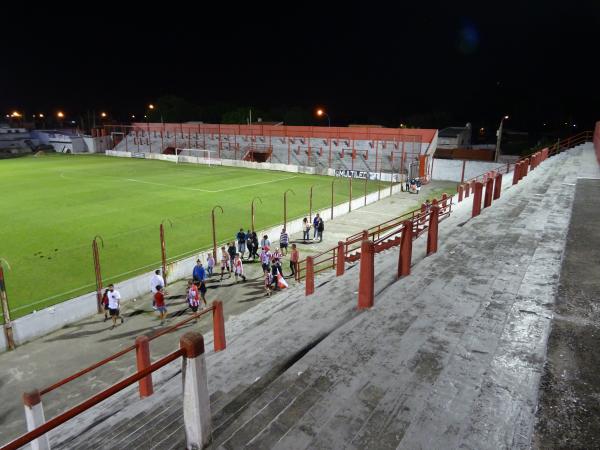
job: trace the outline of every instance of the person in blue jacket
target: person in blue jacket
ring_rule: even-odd
[[[201,282],[205,280],[206,276],[206,272],[200,260],[201,259],[198,259],[195,267],[194,267],[192,275],[194,283],[199,286]]]

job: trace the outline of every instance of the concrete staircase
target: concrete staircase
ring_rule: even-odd
[[[278,448],[285,449],[334,448],[525,448],[529,447],[540,374],[543,366],[555,292],[574,189],[571,185],[590,149],[585,146],[549,159],[513,188],[505,175],[503,197],[475,219],[470,219],[470,199],[460,204],[451,217],[440,224],[440,251],[424,260],[425,238],[417,239],[413,248],[413,273],[396,282],[397,247],[376,255],[375,308],[362,312],[355,311],[359,267],[353,265],[342,278],[326,272],[316,278],[316,295],[304,297],[302,285],[265,302],[227,324],[228,350],[207,356],[213,425],[213,448]],[[123,406],[104,420],[88,419],[85,432],[71,433],[75,439],[56,438],[56,448],[185,448],[178,373],[176,364],[162,377],[167,380],[153,396],[140,402],[132,393]],[[133,403],[142,404],[132,413]]]

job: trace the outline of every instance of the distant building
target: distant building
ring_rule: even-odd
[[[471,147],[472,128],[470,123],[467,123],[465,127],[449,127],[439,130],[437,147],[443,149],[466,148]]]
[[[14,127],[7,124],[0,124],[0,151],[11,153],[19,153],[25,150],[30,151],[38,143],[33,140],[31,135],[27,129],[22,127]]]

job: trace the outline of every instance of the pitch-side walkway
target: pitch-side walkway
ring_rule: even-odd
[[[475,219],[469,219],[468,201],[454,216],[440,224],[440,252],[423,260],[423,239],[415,243],[412,275],[394,282],[397,248],[376,255],[376,307],[364,312],[356,312],[357,267],[350,268],[343,277],[321,276],[315,295],[307,299],[297,290],[267,301],[228,322],[231,335],[227,351],[207,354],[209,392],[212,400],[213,446],[225,448],[428,448],[529,448],[540,378],[543,367],[557,283],[574,194],[574,182],[583,166],[596,163],[591,148],[575,149],[546,161],[517,186],[506,189],[501,199]],[[181,417],[181,387],[176,363],[157,374],[155,396],[139,402],[134,388],[58,429],[51,439],[65,448],[180,448],[184,442]],[[205,337],[210,346],[211,333]]]
[[[14,351],[0,354],[0,443],[8,441],[25,431],[24,413],[20,394],[32,388],[41,388],[55,382],[132,344],[136,336],[154,333],[161,329],[150,307],[151,299],[149,295],[124,305],[125,323],[110,331],[110,322],[102,322],[102,316],[93,316],[19,347]],[[298,240],[301,257],[332,247],[340,240],[365,228],[393,218],[415,207],[427,197],[439,196],[446,188],[450,194],[456,183],[433,182],[423,188],[419,196],[400,193],[326,223],[323,243],[301,243],[301,235],[292,235],[292,241]],[[131,353],[100,368],[78,381],[71,383],[44,397],[44,405],[47,419],[109,386],[135,370],[135,355]],[[229,277],[219,284],[214,278],[208,283],[207,301],[218,299],[223,300],[226,319],[239,315],[265,300],[260,264],[246,263],[245,268],[250,281],[237,284]],[[171,318],[167,322],[167,326],[185,318],[185,282],[181,281],[168,286],[169,298],[168,305]],[[157,358],[169,352],[178,345],[179,335],[193,328],[191,324],[175,333],[163,336],[151,343],[152,357]],[[209,317],[199,322],[199,329],[204,333],[213,328]],[[285,274],[289,272],[287,260],[284,264]],[[227,333],[233,332],[232,327],[227,326]]]

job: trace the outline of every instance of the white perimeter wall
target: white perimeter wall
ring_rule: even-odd
[[[97,313],[96,292],[90,293],[68,300],[20,318],[13,321],[13,332],[16,344],[18,345],[61,328],[67,325]],[[117,283],[116,287],[121,293],[124,312],[127,312],[128,303],[150,292],[149,284],[153,271],[149,271],[136,277]],[[190,278],[196,259],[201,258],[204,262],[207,254],[211,251],[213,247],[199,250],[196,254],[168,265],[168,282],[186,278]],[[242,161],[229,161],[231,166],[252,167],[263,169],[269,166],[271,170],[280,170],[292,172],[314,173],[314,168],[276,164],[255,163]],[[374,192],[367,195],[366,204],[371,204],[390,195],[389,186],[379,192]],[[269,229],[257,231],[258,236],[266,234],[274,241],[278,241],[282,226],[281,224]],[[302,216],[289,221],[287,227],[288,233],[296,233],[302,231]],[[349,212],[349,206],[347,202],[333,207],[333,218],[345,215]],[[365,205],[365,196],[352,200],[352,211]],[[330,207],[319,211],[325,222],[331,220]],[[7,350],[4,333],[0,333],[0,351]],[[132,157],[130,153],[123,152],[106,151],[114,156]],[[172,155],[157,155],[155,159],[163,159],[176,158]],[[400,185],[396,185],[391,189],[394,194],[400,191]]]
[[[444,180],[461,182],[461,177],[463,165],[463,161],[465,164],[464,181],[499,167],[502,163],[494,162],[488,162],[464,160],[459,160],[439,159],[435,158],[433,162],[433,167],[432,180]]]

